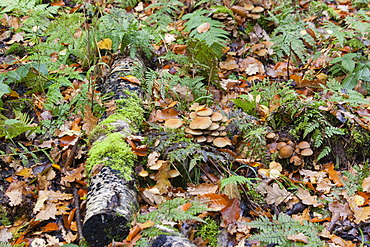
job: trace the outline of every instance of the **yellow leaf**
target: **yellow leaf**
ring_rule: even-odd
[[[108,38],[107,38],[105,39],[104,39],[98,42],[98,44],[97,44],[99,49],[105,49],[109,50],[112,49],[112,40]]]

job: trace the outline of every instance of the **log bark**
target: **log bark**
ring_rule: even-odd
[[[91,147],[87,161],[87,169],[90,178],[89,191],[87,196],[86,213],[83,226],[83,236],[92,247],[101,247],[106,246],[113,240],[122,241],[128,234],[132,217],[138,210],[137,193],[133,170],[136,158],[126,140],[128,136],[138,132],[141,124],[144,120],[144,111],[142,105],[142,92],[140,86],[132,83],[122,78],[130,74],[133,66],[138,66],[142,70],[146,69],[144,63],[139,59],[133,59],[125,57],[117,60],[112,67],[112,71],[102,87],[103,94],[107,95],[107,101],[114,100],[118,109],[112,114],[104,118],[92,131],[90,139]],[[171,232],[170,235],[161,235],[151,241],[151,246],[191,247],[195,245],[179,233]]]

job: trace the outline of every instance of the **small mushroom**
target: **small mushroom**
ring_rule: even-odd
[[[189,115],[190,118],[193,119],[197,116],[196,112],[191,112]]]
[[[231,142],[229,138],[225,137],[218,137],[213,140],[213,145],[215,145],[215,146],[220,148],[224,147],[228,145],[231,145]]]
[[[211,142],[216,138],[211,136],[207,135],[209,136],[206,136],[206,142],[210,143]]]
[[[227,132],[225,131],[221,131],[219,135],[222,136],[226,136],[227,134]]]
[[[307,149],[303,149],[301,152],[301,155],[304,156],[311,156],[313,154],[313,150],[310,148],[305,148]]]
[[[181,119],[169,119],[165,121],[164,125],[166,128],[175,129],[176,129],[182,126],[183,123]]]
[[[192,129],[206,129],[210,127],[212,123],[210,117],[204,117],[196,116],[192,121],[189,126]]]
[[[203,117],[208,117],[212,115],[213,114],[213,110],[207,107],[202,109],[201,109],[196,112],[197,115]]]
[[[222,125],[216,130],[221,131],[222,131],[226,129],[226,126],[224,125]]]
[[[244,9],[248,11],[250,11],[254,9],[255,7],[251,4],[246,4],[245,6],[244,4]]]
[[[288,158],[292,156],[294,149],[293,147],[289,145],[284,145],[286,146],[281,147],[279,151],[279,155],[283,158]]]
[[[205,136],[201,135],[202,136],[196,136],[195,138],[196,142],[200,142],[198,143],[205,142],[207,140]]]
[[[290,162],[291,164],[292,162],[295,166],[299,166],[303,163],[302,159],[298,156],[297,155],[293,155],[292,157],[291,155]]]
[[[177,170],[175,168],[174,170],[170,170],[168,173],[169,177],[173,178],[179,176],[180,174],[181,173]]]
[[[211,120],[216,122],[217,121],[221,121],[223,117],[223,115],[219,112],[214,112],[211,117]]]
[[[209,134],[212,136],[219,136],[220,134],[221,133],[217,131],[213,131]]]
[[[200,130],[194,130],[189,128],[189,132],[188,130],[189,134],[190,134],[198,136],[198,135],[202,135],[204,133]]]
[[[255,7],[250,11],[253,13],[260,13],[264,11],[264,8],[259,6]]]
[[[269,132],[266,136],[266,138],[270,139],[274,139],[276,136],[276,134],[272,132]]]
[[[302,149],[310,148],[310,144],[306,141],[303,141],[299,143],[298,146],[301,150]]]
[[[276,149],[279,150],[282,148],[282,147],[287,145],[287,143],[283,142],[279,142],[278,144],[277,142]]]
[[[141,177],[146,177],[150,174],[145,170],[141,170],[139,174],[137,174]]]
[[[222,117],[221,122],[227,122],[228,121],[228,117],[227,116],[223,116],[223,119]]]
[[[213,122],[209,128],[207,129],[210,130],[217,130],[220,126],[220,125],[214,122]]]

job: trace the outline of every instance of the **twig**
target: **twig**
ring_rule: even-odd
[[[76,186],[76,184],[74,184],[74,186],[72,189],[73,194],[74,198],[74,206],[76,209],[75,220],[76,218],[77,229],[79,237],[79,241],[81,241],[83,237],[82,228],[81,212],[80,207],[80,202],[78,193],[78,189]]]

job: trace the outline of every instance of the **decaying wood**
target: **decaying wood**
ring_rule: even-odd
[[[102,88],[103,93],[108,95],[108,100],[114,100],[118,102],[116,112],[106,118],[98,124],[92,133],[91,142],[90,156],[87,161],[89,168],[90,178],[89,191],[87,196],[86,213],[83,228],[83,235],[88,242],[93,247],[100,247],[107,246],[113,239],[121,241],[126,237],[129,231],[132,217],[138,210],[137,193],[133,171],[133,154],[130,149],[125,140],[129,135],[138,130],[139,122],[143,120],[139,113],[139,109],[134,110],[130,107],[141,107],[142,99],[142,95],[140,86],[132,83],[123,78],[129,74],[133,64],[137,64],[144,69],[144,64],[139,60],[133,60],[129,58],[118,59],[112,67],[112,71]],[[174,232],[169,235],[161,235],[151,241],[151,246],[159,246],[190,247],[195,246],[190,241],[179,234]],[[119,157],[120,155],[129,157]],[[99,153],[97,156],[95,152]]]

